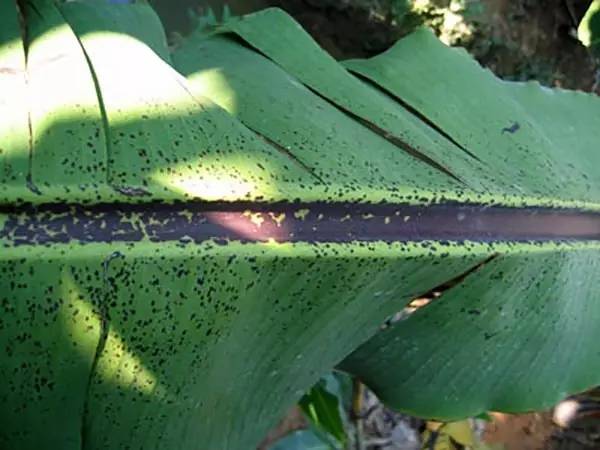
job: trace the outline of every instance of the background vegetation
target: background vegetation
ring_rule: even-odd
[[[270,6],[279,6],[295,17],[316,39],[322,46],[339,59],[371,56],[388,48],[393,42],[422,25],[431,27],[445,43],[465,47],[484,65],[500,76],[512,80],[526,80],[535,79],[546,85],[590,91],[597,88],[598,63],[596,53],[583,45],[577,31],[593,1],[589,0],[231,0],[179,0],[181,7],[173,8],[171,0],[151,0],[169,31],[184,34],[195,26],[194,19],[214,15],[218,21],[225,10],[235,15],[243,14]],[[599,28],[595,14],[590,14],[584,24],[591,30]],[[585,44],[593,44],[593,32],[583,30]]]

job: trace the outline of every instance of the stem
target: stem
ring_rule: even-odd
[[[363,425],[362,408],[364,393],[364,387],[358,378],[354,378],[353,381],[352,414],[355,426],[355,450],[365,450],[363,431]]]

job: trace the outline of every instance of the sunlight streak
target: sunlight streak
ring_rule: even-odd
[[[164,389],[159,383],[156,377],[133,352],[129,349],[127,344],[109,323],[109,328],[105,347],[98,361],[95,375],[99,377],[102,383],[111,383],[126,388],[131,388],[148,395],[164,394]],[[92,302],[78,287],[70,274],[64,274],[62,282],[63,290],[62,296],[70,307],[64,309],[62,313],[62,321],[74,345],[85,359],[90,359],[89,348],[96,348],[100,338],[103,321],[97,309],[93,307]]]
[[[194,91],[199,93],[203,96],[210,98],[220,106],[231,114],[236,115],[238,108],[236,94],[229,84],[225,76],[220,68],[213,68],[197,72],[187,78],[194,87]]]

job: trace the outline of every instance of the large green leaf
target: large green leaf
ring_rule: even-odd
[[[584,390],[596,382],[600,368],[600,354],[597,347],[600,310],[596,285],[600,272],[597,249],[581,249],[572,251],[523,255],[499,255],[432,304],[416,312],[407,319],[380,333],[361,347],[343,362],[341,367],[360,376],[376,393],[393,406],[413,414],[447,420],[474,415],[486,410],[519,412],[550,407],[567,394]]]
[[[600,192],[599,154],[588,149],[600,136],[600,129],[593,125],[600,110],[600,105],[595,97],[586,94],[541,88],[537,83],[518,84],[504,82],[482,68],[462,49],[450,49],[437,40],[430,31],[423,29],[398,42],[392,49],[372,59],[348,62],[344,65],[382,88],[377,92],[347,73],[286,15],[278,10],[266,10],[230,23],[224,28],[234,32],[333,105],[377,127],[381,134],[406,150],[413,149],[430,158],[480,194],[470,200],[508,204],[568,204],[594,208]],[[190,66],[201,69],[211,63],[205,61],[177,62],[178,53],[185,53],[184,49],[175,54],[176,65],[186,73],[192,73]],[[581,145],[576,157],[563,149],[582,139]],[[216,56],[220,70],[228,70],[220,57]],[[570,181],[583,176],[585,180],[576,184]],[[240,95],[249,96],[253,93],[236,91]],[[558,119],[564,125],[559,128],[555,126]],[[422,134],[429,136],[429,141],[423,140]],[[277,33],[270,32],[271,27],[277,28]],[[416,120],[415,128],[407,128]],[[189,75],[193,83],[197,77]]]
[[[351,73],[326,54],[283,12],[272,10],[229,22],[216,33],[196,33],[170,56],[157,20],[148,6],[32,0],[22,2],[23,31],[13,2],[0,5],[0,161],[2,165],[0,224],[0,341],[6,354],[1,360],[0,447],[21,449],[170,448],[248,449],[256,444],[281,413],[335,364],[359,376],[394,407],[444,419],[476,413],[491,408],[511,411],[546,406],[564,394],[600,382],[597,324],[600,306],[594,285],[599,247],[598,99],[587,95],[500,82],[461,53],[447,48],[421,30],[378,58],[347,63]],[[432,304],[380,333],[381,324],[414,298],[453,280],[455,285]]]

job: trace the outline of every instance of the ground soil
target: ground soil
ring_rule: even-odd
[[[496,413],[491,414],[493,421],[487,425],[482,439],[489,444],[500,444],[504,446],[505,450],[548,450],[550,441],[553,435],[556,431],[556,427],[552,420],[552,416],[551,412],[544,412],[540,413],[535,413],[519,415],[511,415]]]
[[[547,85],[590,91],[595,81],[596,65],[588,50],[576,38],[576,28],[590,2],[558,0],[530,1],[485,0],[486,9],[485,13],[487,25],[482,26],[467,45],[483,65],[492,69],[498,75],[506,78],[521,80],[536,79]]]

